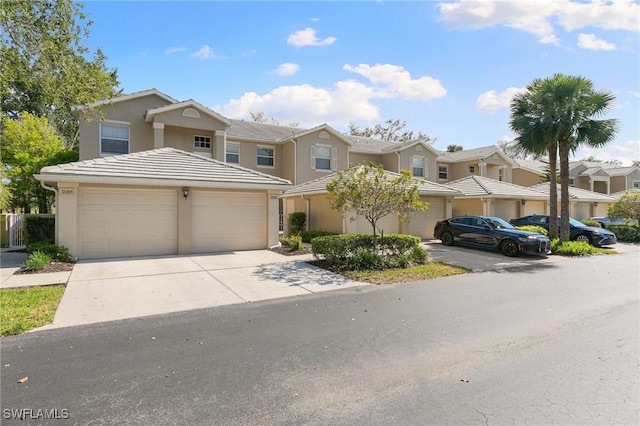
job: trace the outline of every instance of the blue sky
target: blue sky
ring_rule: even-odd
[[[345,133],[350,121],[362,128],[384,123],[387,118],[407,121],[407,130],[420,131],[437,139],[433,147],[444,150],[448,144],[460,144],[466,149],[490,145],[515,136],[509,129],[509,99],[535,78],[549,77],[558,72],[590,78],[595,88],[609,90],[616,95],[616,107],[605,117],[620,119],[620,134],[603,150],[577,152],[575,160],[593,155],[602,160],[618,159],[626,165],[640,158],[640,6],[638,0],[580,2],[567,0],[469,1],[440,2],[340,2],[219,2],[215,1],[177,2],[144,1],[140,2],[86,2],[84,11],[93,22],[86,45],[92,49],[100,47],[108,57],[108,66],[117,68],[122,90],[126,93],[155,88],[179,100],[193,99],[227,117],[248,120],[251,112],[260,112],[284,125],[294,122],[306,128],[326,123]]]

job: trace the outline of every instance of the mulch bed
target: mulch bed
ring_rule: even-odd
[[[61,272],[72,271],[75,263],[53,262],[45,268],[40,270],[28,271],[23,269],[17,270],[14,274],[18,275],[23,274],[35,274],[55,272]]]
[[[289,256],[301,255],[313,253],[310,249],[306,248],[304,248],[300,250],[293,251],[290,247],[282,246],[280,247],[276,247],[270,250],[277,253],[278,253],[282,255]]]

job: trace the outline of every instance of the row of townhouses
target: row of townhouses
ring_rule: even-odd
[[[306,212],[309,229],[346,233],[371,231],[368,223],[360,217],[345,217],[330,208],[326,196],[326,184],[340,170],[366,162],[379,162],[390,175],[407,168],[418,179],[421,198],[430,204],[427,211],[414,213],[408,222],[399,222],[396,217],[386,217],[379,223],[385,233],[405,233],[431,239],[435,222],[457,214],[482,214],[500,216],[507,220],[528,214],[549,212],[548,184],[539,183],[545,172],[544,162],[511,159],[495,146],[452,152],[440,152],[421,139],[401,144],[343,134],[326,124],[306,129],[229,119],[193,100],[179,101],[152,89],[95,103],[102,111],[98,118],[86,116],[85,109],[78,107],[80,161],[43,168],[37,177],[45,187],[56,193],[56,239],[79,258],[102,258],[141,255],[183,254],[269,248],[278,244],[279,232],[287,230],[286,219],[291,212]],[[606,214],[617,193],[640,188],[640,168],[575,161],[571,166],[571,215],[579,219]]]

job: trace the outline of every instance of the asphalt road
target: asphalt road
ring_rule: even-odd
[[[3,424],[43,424],[43,409],[76,424],[150,424],[264,425],[313,424],[322,425],[515,424],[638,425],[640,409],[639,251],[540,264],[523,269],[511,268],[399,285],[347,289],[329,293],[48,331],[1,339],[2,370],[1,397]],[[7,419],[20,411],[28,416],[24,421]]]

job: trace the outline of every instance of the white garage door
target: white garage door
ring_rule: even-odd
[[[192,248],[194,253],[239,250],[264,249],[267,245],[267,222],[266,195],[253,193],[233,193],[202,191],[192,191]]]
[[[81,188],[78,195],[78,222],[79,258],[101,258],[135,256],[177,254],[177,192],[173,190],[143,190],[123,189]]]
[[[515,200],[501,200],[497,199],[499,200],[495,200],[494,207],[494,215],[508,221],[519,217],[518,206],[519,201]]]
[[[429,207],[426,211],[418,212],[414,212],[410,218],[410,222],[404,227],[408,231],[405,233],[423,238],[433,238],[433,232],[436,222],[445,219],[444,198],[428,198],[421,200],[429,203]]]

